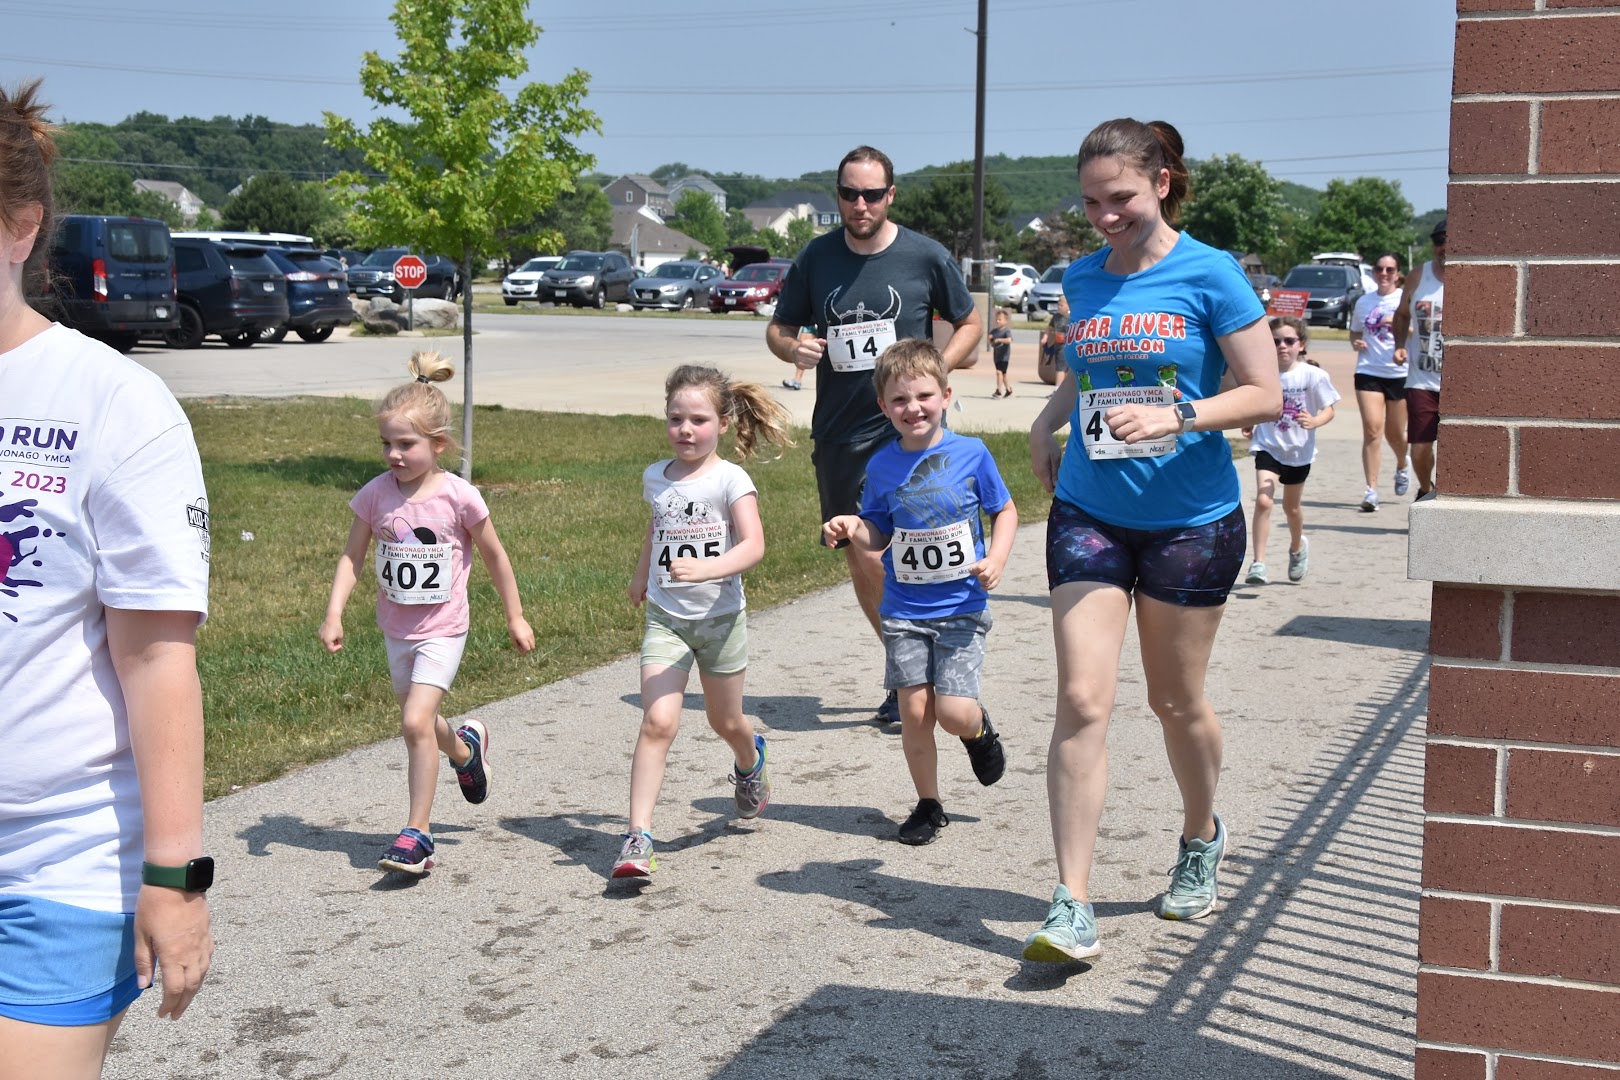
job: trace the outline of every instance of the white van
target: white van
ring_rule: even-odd
[[[1362,280],[1363,292],[1368,293],[1377,292],[1377,285],[1373,276],[1371,265],[1363,261],[1356,252],[1324,252],[1313,256],[1313,263],[1332,265],[1348,265],[1358,269]]]

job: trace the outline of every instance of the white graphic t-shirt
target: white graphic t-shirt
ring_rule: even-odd
[[[1411,331],[1407,346],[1409,359],[1406,376],[1406,387],[1440,392],[1444,344],[1443,327],[1444,283],[1434,274],[1434,264],[1429,262],[1424,264],[1410,307]]]
[[[1253,430],[1250,446],[1251,451],[1265,451],[1284,466],[1302,466],[1312,464],[1316,454],[1315,429],[1301,427],[1298,421],[1301,415],[1314,415],[1341,399],[1327,372],[1301,360],[1280,375],[1283,397],[1283,414],[1277,421],[1258,425]]]
[[[1405,379],[1406,368],[1394,362],[1395,341],[1393,331],[1393,321],[1402,294],[1397,290],[1386,296],[1380,296],[1376,292],[1364,294],[1357,302],[1349,325],[1350,331],[1362,333],[1366,348],[1358,353],[1356,373],[1375,377]]]
[[[672,458],[648,466],[643,475],[644,497],[652,508],[652,557],[648,580],[648,599],[670,614],[683,619],[713,618],[742,610],[746,605],[740,574],[694,584],[672,582],[669,577],[670,562],[679,557],[714,558],[729,550],[735,541],[732,507],[736,500],[756,493],[756,489],[745,469],[724,459],[696,478],[674,481],[664,474]]]
[[[125,709],[107,646],[105,607],[207,613],[209,517],[200,464],[189,422],[160,378],[113,350],[59,325],[0,355],[0,561],[6,575],[0,593],[0,683],[6,695],[0,718],[0,893],[16,893],[103,911],[133,911],[145,838]]]

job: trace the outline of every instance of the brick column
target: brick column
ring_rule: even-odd
[[[1439,498],[1411,508],[1410,576],[1434,581],[1415,1077],[1419,1080],[1620,1080],[1620,0],[1459,0],[1452,120]]]

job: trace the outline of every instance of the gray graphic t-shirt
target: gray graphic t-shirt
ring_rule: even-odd
[[[890,344],[901,339],[931,339],[934,314],[953,322],[968,316],[974,304],[960,270],[940,243],[901,226],[893,243],[878,255],[859,255],[849,250],[842,228],[813,240],[800,254],[779,295],[775,319],[792,327],[812,327],[829,345],[817,369],[817,395],[812,422],[812,437],[822,443],[862,443],[890,432],[890,423],[878,408],[871,375],[877,357]]]

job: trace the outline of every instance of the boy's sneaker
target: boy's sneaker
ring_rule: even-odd
[[[936,799],[921,799],[905,823],[900,826],[898,835],[900,842],[914,846],[926,845],[936,839],[939,830],[949,824],[949,819],[944,812],[942,806]]]
[[[1364,495],[1359,508],[1363,512],[1375,512],[1378,508],[1379,501],[1377,492],[1375,488],[1369,487],[1365,489]]]
[[[1180,841],[1180,853],[1176,864],[1170,871],[1172,880],[1169,889],[1157,900],[1156,914],[1162,919],[1183,920],[1200,918],[1210,913],[1218,899],[1217,870],[1223,858],[1227,838],[1223,823],[1216,814],[1216,836],[1209,842],[1198,839]]]
[[[420,875],[433,867],[434,842],[430,836],[414,828],[406,827],[379,860],[378,865],[380,869]]]
[[[969,757],[975,775],[981,785],[988,786],[995,784],[1004,774],[1005,758],[998,734],[992,726],[986,710],[981,706],[982,731],[972,739],[961,739]]]
[[[1093,909],[1090,904],[1075,901],[1067,888],[1061,884],[1056,887],[1049,913],[1041,928],[1026,939],[1022,956],[1028,960],[1042,962],[1063,962],[1093,958],[1101,954]]]
[[[1298,582],[1304,579],[1308,571],[1309,559],[1309,543],[1308,538],[1302,538],[1300,551],[1296,552],[1290,552],[1288,566],[1288,577],[1291,582]]]
[[[897,690],[889,690],[884,700],[876,711],[876,719],[882,724],[897,724],[901,722],[898,701]]]
[[[1257,560],[1251,563],[1245,580],[1246,584],[1255,585],[1269,584],[1269,578],[1267,570],[1263,562]]]
[[[468,720],[456,730],[456,736],[470,748],[471,755],[465,765],[454,767],[462,795],[469,803],[480,804],[487,798],[490,769],[487,761],[488,733],[483,723],[477,720]]]
[[[1001,390],[997,389],[992,393],[992,399],[997,399],[1002,398],[1003,394]]]
[[[657,869],[653,840],[649,834],[643,831],[624,834],[624,842],[611,874],[611,878],[647,877]]]
[[[782,386],[787,389],[796,390],[802,389],[802,383],[796,380],[785,378],[782,381]]]
[[[753,819],[758,817],[770,803],[770,788],[767,761],[767,745],[762,736],[755,734],[754,741],[758,758],[753,769],[746,773],[735,766],[730,778],[735,787],[735,803],[738,815],[741,819]]]
[[[1398,467],[1394,475],[1393,486],[1393,491],[1396,496],[1403,496],[1407,494],[1413,478],[1413,474],[1409,465],[1404,464]]]

